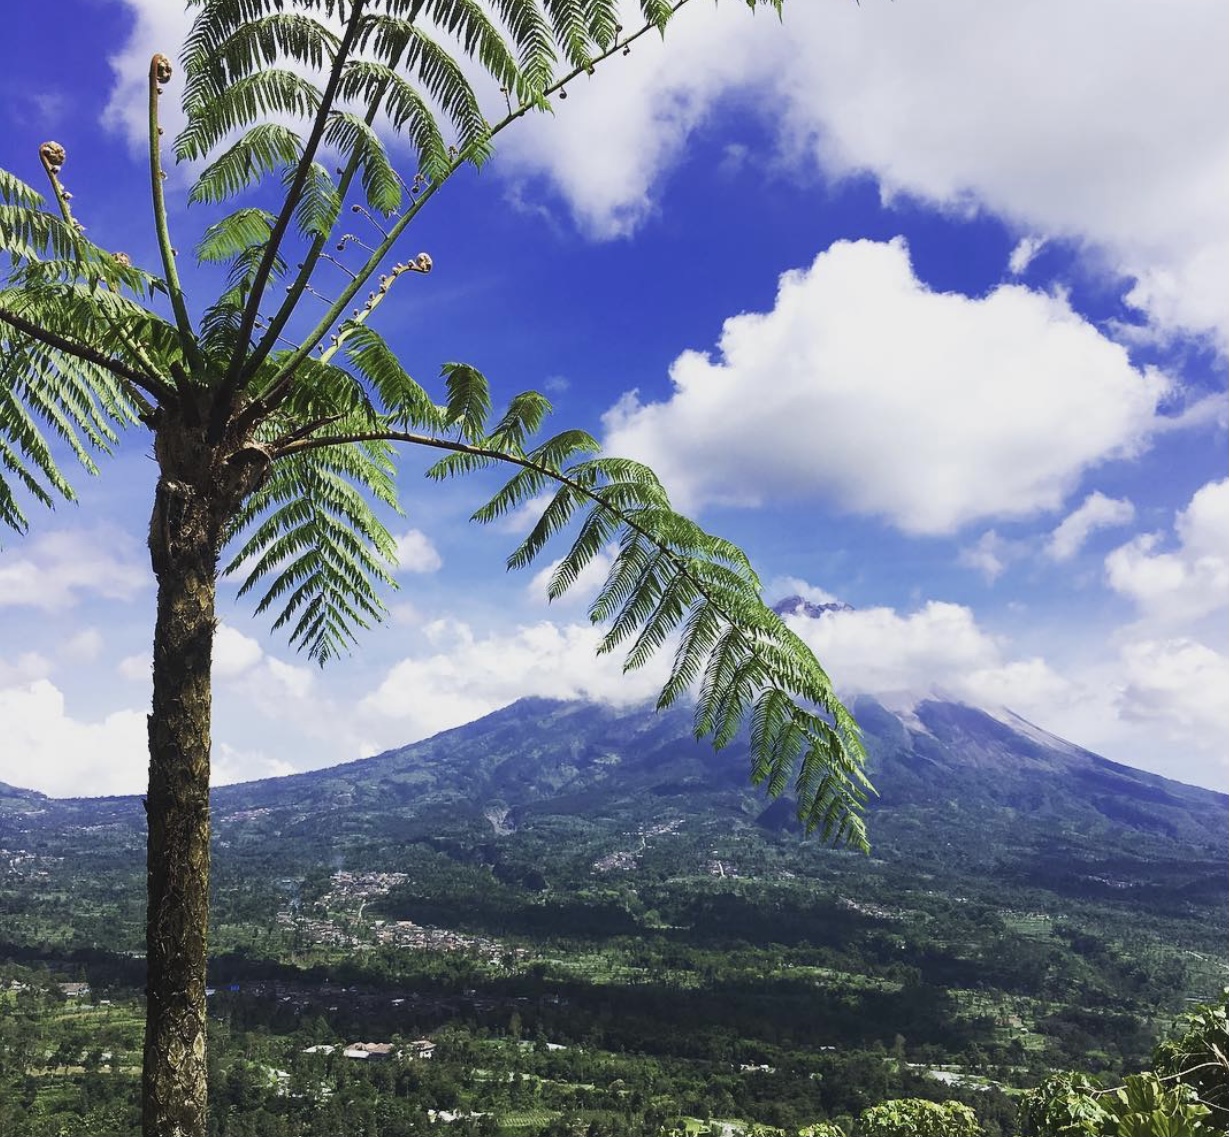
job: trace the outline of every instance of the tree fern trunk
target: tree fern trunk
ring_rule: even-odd
[[[147,875],[147,1014],[143,1065],[142,1112],[144,1137],[204,1137],[206,1124],[206,976],[210,847],[209,795],[212,643],[214,634],[217,563],[216,531],[207,502],[200,501],[191,486],[164,475],[160,480],[151,523],[150,552],[158,582],[157,616],[154,641],[152,713],[149,717],[150,774],[146,805],[148,816]]]

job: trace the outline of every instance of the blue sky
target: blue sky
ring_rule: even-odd
[[[551,394],[557,426],[581,426],[659,470],[678,503],[749,550],[771,595],[842,599],[855,610],[798,625],[844,692],[871,691],[902,712],[929,694],[1000,707],[1114,759],[1223,790],[1229,733],[1229,482],[1226,478],[1226,347],[1229,342],[1229,70],[1229,9],[1219,0],[1190,0],[1179,17],[1151,0],[1013,5],[787,0],[784,22],[733,1],[695,3],[682,11],[663,46],[647,38],[572,88],[556,110],[506,133],[490,166],[451,183],[412,226],[403,253],[430,252],[436,269],[394,291],[378,323],[422,382],[453,358],[477,364],[503,397],[532,386]],[[617,663],[595,660],[582,597],[548,606],[536,575],[502,571],[518,529],[480,530],[466,521],[483,487],[426,485],[419,456],[405,455],[402,566],[388,626],[368,632],[354,656],[321,671],[293,653],[223,584],[215,693],[215,780],[231,781],[331,764],[418,739],[529,694],[635,701],[652,693],[654,674],[621,677]],[[143,540],[154,474],[147,438],[134,432],[96,478],[76,477],[81,504],[33,514],[31,531],[0,549],[0,780],[60,794],[141,791],[153,591]],[[36,183],[38,143],[54,137],[69,149],[63,177],[92,239],[155,266],[142,138],[144,76],[154,50],[175,57],[187,22],[170,0],[20,0],[0,48],[0,165]],[[168,179],[176,244],[190,250],[209,216],[184,205],[191,170]],[[209,283],[180,257],[199,312]]]

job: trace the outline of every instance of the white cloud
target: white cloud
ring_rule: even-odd
[[[845,511],[882,516],[907,533],[942,534],[979,519],[1023,517],[1057,508],[1085,470],[1111,457],[1131,455],[1144,448],[1169,385],[1159,373],[1134,369],[1123,350],[1074,313],[1063,298],[1008,284],[979,299],[931,291],[914,277],[905,242],[837,242],[808,268],[783,274],[773,311],[732,316],[723,326],[717,359],[692,350],[680,355],[670,369],[675,391],[666,403],[641,403],[633,393],[606,414],[607,450],[648,461],[680,500],[693,507],[708,501],[751,506],[770,499],[827,499]]]
[[[1135,518],[1134,506],[1129,500],[1108,498],[1097,490],[1087,496],[1083,503],[1057,526],[1052,533],[1046,551],[1051,559],[1062,562],[1072,559],[1080,550],[1093,531],[1130,524]]]
[[[90,530],[65,530],[50,532],[26,541],[0,563],[0,606],[27,606],[49,612],[66,610],[90,595],[113,601],[129,601],[150,585],[150,575],[136,548],[136,543],[128,534],[98,527]]]
[[[800,578],[788,576],[774,578],[769,583],[765,591],[768,596],[785,598],[797,596],[815,605],[823,605],[841,603],[840,599],[833,594]]]
[[[1229,606],[1229,479],[1206,484],[1194,494],[1187,508],[1178,514],[1174,526],[1178,546],[1171,551],[1163,551],[1164,536],[1158,532],[1141,535],[1111,552],[1105,560],[1107,579],[1110,587],[1134,600],[1144,620],[1168,626],[1183,625]]]
[[[966,606],[932,601],[907,614],[884,608],[831,612],[818,619],[787,617],[787,622],[811,646],[842,695],[871,694],[893,710],[908,711],[924,698],[952,699],[991,710],[1007,707],[1043,728],[1106,757],[1203,785],[1220,786],[1229,770],[1229,698],[1229,658],[1192,638],[1124,639],[1116,652],[1099,651],[1058,665],[1038,656],[1019,656],[1008,641],[987,632]]]
[[[958,563],[981,573],[987,583],[993,583],[1005,571],[1010,560],[1017,556],[1018,544],[1006,540],[992,529],[983,534],[973,546],[966,547],[961,550],[958,557]]]
[[[117,667],[118,673],[125,679],[133,681],[149,681],[151,677],[152,661],[149,655],[141,653],[128,656],[121,659]]]
[[[1045,243],[1044,239],[1032,236],[1026,236],[1019,241],[1010,254],[1008,267],[1011,274],[1015,276],[1021,275],[1025,272]]]
[[[248,672],[259,663],[264,654],[260,645],[254,640],[226,624],[220,624],[216,631],[213,646],[213,676],[217,681],[236,678]]]
[[[573,82],[552,115],[529,116],[499,140],[500,170],[517,180],[545,176],[560,191],[580,225],[595,236],[625,236],[655,212],[654,193],[693,132],[736,103],[770,109],[782,160],[819,163],[831,176],[871,173],[886,195],[908,194],[950,209],[985,208],[1006,218],[1035,240],[1063,238],[1086,244],[1108,270],[1136,280],[1129,297],[1162,326],[1225,330],[1229,314],[1229,218],[1222,206],[1229,177],[1229,138],[1213,109],[1227,104],[1229,76],[1221,58],[1229,30],[1229,9],[1219,0],[1190,0],[1179,19],[1153,0],[1122,0],[1112,8],[1041,0],[1025,5],[987,5],[978,0],[949,0],[927,6],[790,3],[780,23],[763,12],[753,19],[740,4],[685,7],[663,43],[644,36],[630,53]],[[192,12],[163,0],[125,0],[135,19],[128,43],[111,61],[117,79],[103,121],[126,134],[135,151],[145,146],[148,59],[157,50],[176,58]],[[169,139],[183,123],[175,96],[162,109]]]
[[[69,713],[63,692],[47,679],[38,679],[31,683],[0,690],[0,722],[4,723],[5,741],[0,750],[0,781],[58,796],[137,793],[146,782],[148,762],[146,718],[144,711],[121,709],[96,722],[79,721]]]
[[[417,529],[412,529],[396,538],[396,552],[400,573],[431,573],[437,571],[443,564],[441,556],[426,535]]]
[[[267,661],[267,670],[275,689],[286,695],[299,700],[307,699],[313,692],[315,685],[315,674],[310,668],[288,664],[270,657]]]
[[[12,662],[0,656],[0,688],[18,684],[23,684],[35,679],[47,678],[52,669],[52,662],[39,652],[30,651],[23,653]]]
[[[186,121],[181,111],[179,95],[182,88],[182,75],[177,60],[195,13],[188,5],[155,0],[124,0],[135,18],[127,44],[108,60],[115,76],[115,84],[102,116],[103,124],[124,134],[134,153],[144,153],[148,147],[149,128],[148,113],[148,89],[150,62],[155,53],[163,54],[172,60],[176,73],[160,106],[160,120],[165,131],[164,160],[169,166],[171,159],[169,141],[177,135]]]
[[[1122,654],[1125,673],[1125,682],[1118,701],[1122,717],[1130,722],[1147,723],[1160,720],[1170,726],[1178,739],[1199,743],[1213,736],[1223,741],[1229,738],[1229,657],[1201,643],[1185,638],[1162,640],[1145,640],[1126,645]]]
[[[1109,272],[1137,279],[1129,297],[1162,326],[1225,330],[1229,319],[1229,216],[1222,206],[1229,177],[1229,136],[1214,109],[1229,102],[1229,73],[1221,59],[1229,31],[1229,9],[1218,0],[1198,0],[1184,7],[1181,20],[1150,0],[1073,7],[1058,0],[1003,6],[968,0],[923,5],[788,4],[783,21],[749,17],[741,5],[685,9],[662,46],[649,43],[576,88],[551,121],[532,121],[500,145],[518,173],[544,173],[563,194],[583,228],[600,235],[624,234],[652,213],[654,189],[696,127],[723,114],[723,95],[771,110],[784,154],[796,161],[817,160],[830,175],[872,174],[887,197],[903,193],[955,211],[985,207],[1037,239],[1066,238],[1085,245]]]
[[[586,698],[627,706],[655,696],[664,680],[668,658],[660,658],[639,671],[623,675],[620,657],[595,655],[601,632],[589,625],[542,622],[479,638],[466,623],[441,619],[423,629],[434,654],[404,659],[391,668],[380,686],[363,700],[359,710],[366,716],[396,720],[399,737],[406,743],[470,721],[528,695],[565,699]]]
[[[284,776],[298,772],[295,766],[285,760],[271,757],[261,750],[238,749],[224,742],[214,744],[211,760],[211,786],[226,785],[267,778]]]
[[[88,663],[97,659],[103,648],[103,636],[97,628],[90,627],[84,629],[66,641],[60,649],[59,654],[62,659],[75,663]]]
[[[1015,660],[1005,657],[1004,645],[979,627],[969,607],[932,600],[908,616],[884,607],[830,612],[817,619],[800,616],[785,618],[789,626],[810,645],[839,691],[848,694],[871,694],[897,709],[909,707],[926,697],[941,697],[983,705],[1005,704],[1025,713],[1065,693],[1068,684],[1038,658]]]

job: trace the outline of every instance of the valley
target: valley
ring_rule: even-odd
[[[967,1101],[988,1135],[1016,1133],[1015,1095],[1054,1068],[1124,1072],[1144,1063],[1158,1034],[1189,1004],[1214,999],[1228,980],[1226,798],[1119,766],[1020,725],[954,704],[924,704],[908,722],[865,700],[857,707],[872,753],[871,856],[827,847],[797,830],[788,800],[770,802],[746,784],[745,751],[736,744],[714,757],[689,737],[689,717],[530,700],[406,749],[332,769],[214,791],[215,858],[210,1011],[213,1134],[489,1134],[797,1131],[820,1119],[848,1119],[883,1099],[910,1096]],[[139,798],[56,800],[2,786],[0,809],[0,1131],[13,1134],[135,1132],[143,941],[143,815]],[[89,994],[65,994],[65,983],[88,983]]]

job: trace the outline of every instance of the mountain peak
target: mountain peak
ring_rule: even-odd
[[[799,595],[791,595],[781,600],[772,606],[772,610],[778,615],[783,617],[791,615],[804,616],[810,618],[818,618],[831,612],[854,611],[851,605],[837,601],[822,603],[817,603],[810,601]]]

